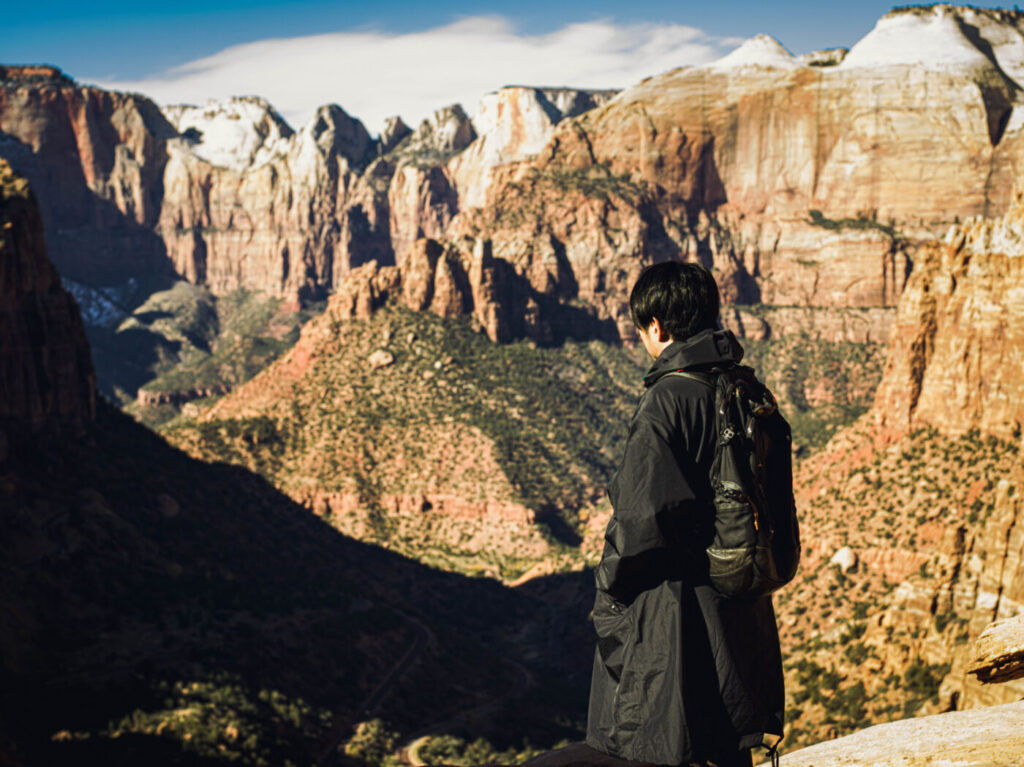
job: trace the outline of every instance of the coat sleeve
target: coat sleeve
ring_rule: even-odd
[[[680,558],[677,534],[688,527],[687,520],[696,497],[688,481],[683,464],[693,461],[678,435],[673,435],[672,430],[658,408],[641,408],[633,420],[621,467],[608,487],[614,512],[606,530],[604,551],[595,573],[597,587],[619,601],[629,603],[642,591],[652,588],[667,577]]]

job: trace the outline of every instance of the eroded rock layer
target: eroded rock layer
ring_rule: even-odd
[[[1012,202],[1024,150],[1021,89],[1024,16],[1016,12],[936,6],[893,11],[850,50],[795,58],[770,37],[756,37],[717,62],[651,77],[621,93],[509,86],[487,96],[472,120],[457,104],[439,110],[414,130],[394,121],[377,140],[338,106],[325,106],[297,133],[263,100],[250,98],[160,110],[143,98],[80,87],[53,69],[6,67],[0,92],[0,128],[9,138],[0,149],[37,185],[60,270],[85,282],[110,281],[162,267],[221,293],[243,287],[291,299],[329,294],[355,268],[374,260],[380,268],[402,265],[417,239],[431,238],[467,272],[480,248],[492,255],[496,275],[484,319],[491,338],[558,338],[574,323],[602,336],[631,335],[625,312],[626,290],[643,265],[665,258],[697,259],[715,269],[728,303],[893,311],[921,242],[935,238],[958,218],[1002,215]],[[447,295],[458,274],[435,274]]]

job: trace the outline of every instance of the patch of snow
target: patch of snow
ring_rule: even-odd
[[[62,282],[67,290],[74,296],[80,307],[84,324],[94,327],[114,328],[129,315],[119,306],[102,290],[83,284],[75,282],[64,277]]]
[[[277,154],[287,152],[294,131],[264,99],[253,97],[235,97],[222,101],[211,100],[203,107],[184,105],[165,107],[162,112],[184,138],[184,142],[195,155],[217,166],[243,171],[266,163]]]
[[[996,69],[991,60],[966,36],[956,8],[949,6],[934,6],[921,13],[897,12],[889,14],[879,20],[871,32],[854,45],[838,68],[846,70],[865,67],[874,68],[890,65],[920,65],[930,69],[973,72]]]
[[[728,70],[746,67],[777,68],[793,69],[803,66],[796,58],[773,37],[764,34],[760,34],[747,40],[736,49],[722,58],[708,65],[708,68],[715,70]]]

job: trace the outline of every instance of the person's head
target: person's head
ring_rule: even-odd
[[[630,310],[632,319],[648,352],[656,359],[664,347],[675,340],[683,340],[703,330],[717,328],[720,304],[718,287],[711,273],[699,264],[669,261],[651,266],[643,271],[632,288],[630,296]]]

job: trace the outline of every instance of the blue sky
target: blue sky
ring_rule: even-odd
[[[500,15],[512,21],[524,34],[550,31],[571,22],[605,19],[627,24],[641,22],[686,24],[723,37],[748,37],[761,32],[773,35],[794,52],[854,43],[892,6],[885,2],[810,2],[806,0],[725,0],[718,2],[681,0],[628,3],[599,0],[580,1],[522,0],[481,4],[379,0],[375,2],[281,2],[273,0],[184,0],[174,3],[145,3],[107,0],[102,2],[12,3],[5,11],[5,34],[0,56],[4,62],[55,63],[73,76],[136,79],[240,43],[263,39],[366,28],[399,33],[443,25],[467,16]]]
[[[280,2],[275,0],[183,0],[173,3],[145,3],[110,0],[88,3],[72,2],[7,4],[0,63],[52,63],[80,81],[141,91],[161,102],[196,101],[243,92],[266,96],[294,123],[308,118],[312,104],[336,101],[375,128],[385,114],[400,113],[413,123],[422,117],[429,99],[474,101],[475,93],[510,83],[623,87],[640,78],[682,64],[699,63],[727,52],[740,39],[767,32],[796,54],[827,47],[854,45],[892,6],[890,2],[783,0],[685,0],[624,3],[620,0],[521,0],[479,4],[401,0]],[[490,43],[505,56],[505,66],[492,65]],[[573,39],[563,60],[555,54],[565,36]],[[461,69],[478,70],[475,84],[463,77]],[[532,61],[534,50],[546,60],[546,68]],[[395,55],[412,49],[420,52],[421,58]],[[515,56],[522,55],[522,76],[517,76]],[[430,68],[446,56],[450,67]],[[460,80],[446,91],[438,82]],[[326,55],[344,49],[351,56]],[[984,1],[976,6],[1001,7]]]

